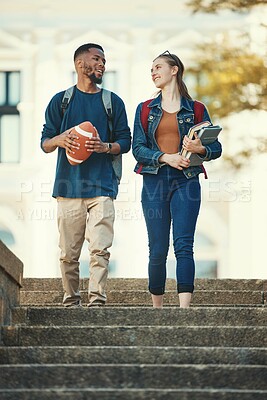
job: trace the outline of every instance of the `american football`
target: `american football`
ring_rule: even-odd
[[[78,139],[74,139],[74,141],[80,144],[80,145],[79,149],[76,149],[72,150],[76,153],[68,154],[66,150],[66,155],[68,160],[71,165],[78,165],[82,163],[84,161],[89,158],[92,153],[91,151],[87,151],[86,146],[85,148],[85,143],[87,139],[96,136],[96,132],[91,122],[87,121],[86,121],[74,127],[71,133],[75,133],[78,137]]]

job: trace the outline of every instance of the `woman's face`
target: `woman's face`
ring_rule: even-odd
[[[152,65],[151,72],[151,76],[154,83],[157,88],[162,89],[168,84],[170,83],[177,73],[177,67],[173,67],[168,64],[164,58],[165,57],[157,57],[159,58],[155,59]]]

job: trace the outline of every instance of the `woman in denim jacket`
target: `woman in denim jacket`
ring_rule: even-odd
[[[166,279],[166,264],[169,247],[170,229],[172,222],[173,240],[174,250],[177,263],[176,267],[177,289],[179,296],[180,307],[189,307],[194,287],[195,266],[193,255],[193,248],[195,229],[200,207],[201,195],[199,180],[199,174],[204,170],[199,166],[190,166],[190,161],[180,154],[183,148],[202,157],[204,162],[220,157],[222,150],[218,140],[204,147],[199,139],[191,140],[186,136],[190,127],[194,125],[194,103],[182,79],[184,70],[183,64],[177,56],[166,51],[154,60],[151,71],[152,79],[155,85],[160,91],[157,97],[149,103],[148,130],[145,134],[141,121],[141,113],[142,103],[138,105],[135,116],[133,140],[133,154],[138,163],[135,168],[135,172],[143,174],[142,205],[148,233],[149,247],[149,263],[148,267],[149,281],[149,290],[152,295],[153,307],[162,308]],[[211,121],[207,109],[204,107],[203,121]]]

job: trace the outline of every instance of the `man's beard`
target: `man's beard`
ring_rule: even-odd
[[[96,77],[94,73],[90,75],[89,76],[90,80],[94,83],[97,84],[101,84],[102,82],[102,76],[99,78]]]

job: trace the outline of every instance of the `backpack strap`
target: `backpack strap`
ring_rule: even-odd
[[[150,110],[150,108],[148,106],[153,99],[150,99],[143,102],[141,109],[141,114],[140,119],[141,117],[141,123],[145,133],[147,134],[148,130],[148,118]]]
[[[63,116],[71,100],[74,95],[76,89],[76,85],[67,89],[64,94],[62,99],[61,106]]]
[[[145,101],[144,101],[141,108],[141,112],[140,116],[141,124],[146,135],[147,135],[148,131],[148,118],[150,110],[150,109],[148,106],[153,99],[149,99]],[[136,173],[139,174],[141,173],[143,166],[141,163]]]
[[[110,142],[113,142],[114,140],[113,134],[112,111],[111,92],[105,89],[102,89],[102,99],[103,103],[108,119],[109,132],[110,138]]]
[[[197,124],[203,121],[204,111],[204,104],[198,101],[194,101],[194,124]],[[205,168],[202,163],[200,166],[204,174],[205,179],[208,179],[207,173]]]
[[[102,99],[105,110],[108,118],[109,136],[109,141],[114,143],[113,127],[112,106],[111,93],[112,92],[105,89],[102,89]],[[117,179],[118,184],[119,184],[121,179],[122,173],[122,154],[117,154],[119,155],[112,155],[112,166]]]
[[[203,121],[204,109],[204,104],[198,101],[194,101],[194,124],[197,124]]]

